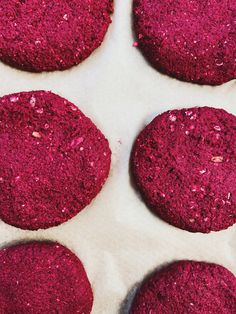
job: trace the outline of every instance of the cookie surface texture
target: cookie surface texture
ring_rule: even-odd
[[[174,314],[180,314],[184,313],[189,314],[207,314],[212,313],[233,314],[236,310],[236,278],[231,272],[222,266],[203,262],[185,261],[180,261],[172,264],[162,269],[149,277],[140,288],[135,297],[130,314]]]
[[[18,0],[9,1],[5,0],[0,0],[0,59],[4,62],[14,67],[24,70],[35,72],[62,70],[67,69],[78,64],[88,57],[102,42],[111,21],[110,15],[113,9],[113,4],[111,0],[102,0],[98,1],[94,0],[52,0],[26,0],[22,1]]]
[[[134,20],[134,28],[136,35],[137,44],[149,62],[159,71],[181,80],[200,84],[219,85],[236,78],[236,65],[235,61],[236,41],[235,16],[236,12],[236,2],[233,0],[195,0],[191,1],[185,0],[134,0],[133,8]]]
[[[46,314],[50,313],[75,314],[90,314],[93,302],[93,293],[90,284],[83,266],[79,259],[68,249],[58,243],[44,242],[30,242],[32,243],[22,244],[6,248],[0,251],[0,313],[29,314]]]
[[[194,108],[168,111],[158,116],[139,134],[134,145],[131,158],[131,167],[133,176],[137,186],[148,206],[160,217],[167,222],[179,228],[194,232],[200,232],[207,233],[211,231],[217,231],[228,228],[236,222],[236,117],[224,110],[207,107],[196,107]]]
[[[50,92],[42,91],[33,91],[10,95],[0,98],[0,207],[0,218],[7,223],[23,229],[33,230],[55,226],[61,224],[74,216],[90,203],[95,196],[99,193],[109,173],[111,154],[108,142],[99,129],[74,105],[65,99]]]

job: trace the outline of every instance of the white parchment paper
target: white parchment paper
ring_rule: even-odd
[[[0,63],[0,96],[15,92],[43,89],[53,91],[73,102],[96,123],[109,140],[113,152],[111,172],[108,180],[102,191],[88,207],[73,219],[62,225],[51,229],[34,232],[21,230],[0,222],[0,245],[24,239],[49,239],[61,242],[77,254],[84,264],[94,291],[94,304],[92,314],[111,314],[125,312],[120,308],[131,288],[149,272],[158,266],[177,259],[187,259],[202,260],[222,264],[236,274],[236,225],[224,231],[209,234],[191,233],[178,229],[162,221],[151,213],[140,199],[130,181],[129,170],[129,157],[133,142],[139,131],[157,114],[169,109],[185,107],[209,105],[225,109],[236,115],[236,80],[217,87],[201,86],[182,82],[161,74],[148,65],[138,50],[132,46],[134,40],[131,28],[131,0],[116,0],[112,24],[102,46],[80,65],[64,72],[32,74],[16,70]]]

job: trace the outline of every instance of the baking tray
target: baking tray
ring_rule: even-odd
[[[127,302],[132,296],[132,288],[143,279],[145,275],[157,267],[174,260],[185,259],[200,260],[222,264],[236,274],[236,226],[220,232],[213,232],[209,234],[192,233],[178,229],[164,222],[150,212],[140,198],[132,184],[129,172],[129,161],[131,148],[135,138],[139,132],[155,115],[170,109],[206,105],[224,109],[236,115],[236,80],[220,86],[214,87],[185,83],[161,74],[152,68],[145,60],[137,48],[133,47],[133,41],[131,11],[132,1],[116,0],[112,23],[102,46],[80,65],[66,71],[49,73],[33,74],[17,70],[0,63],[0,91],[1,95],[17,92],[43,89],[53,91],[74,103],[97,124],[109,140],[113,154],[110,175],[102,191],[90,205],[73,219],[57,227],[36,231],[24,231],[0,222],[0,233],[1,245],[25,239],[48,239],[60,242],[76,253],[83,262],[94,291],[94,302],[92,314],[100,314],[127,313]]]

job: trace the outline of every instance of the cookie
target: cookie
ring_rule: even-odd
[[[217,231],[228,228],[236,222],[236,117],[223,110],[206,107],[194,107],[196,108],[168,111],[158,116],[139,134],[134,145],[131,158],[131,169],[136,184],[148,206],[160,217],[167,222],[179,228],[194,232],[200,232],[207,233],[211,231]]]
[[[30,0],[22,1],[16,0],[10,1],[2,0],[0,3],[0,59],[4,62],[14,67],[24,70],[35,72],[62,70],[67,69],[81,62],[89,56],[95,49],[101,45],[108,28],[111,21],[110,15],[113,9],[113,5],[112,0],[72,0],[68,1],[64,0]]]
[[[172,264],[151,275],[143,284],[135,297],[130,314],[180,314],[186,313],[187,314],[207,314],[211,313],[234,314],[236,311],[236,278],[231,272],[222,266],[215,264],[191,261],[180,261]]]
[[[236,2],[233,0],[195,0],[191,1],[187,0],[134,0],[133,10],[134,18],[134,28],[137,39],[136,45],[140,48],[146,58],[157,70],[181,80],[201,84],[218,85],[236,78],[236,65],[235,61],[236,41],[235,22]]]
[[[90,314],[93,302],[93,293],[90,284],[83,266],[80,260],[68,249],[58,243],[46,242],[32,242],[18,245],[0,250],[0,313],[39,314],[57,313],[66,314]]]
[[[108,142],[99,129],[74,105],[65,99],[50,92],[42,91],[33,91],[10,95],[0,98],[0,218],[7,223],[23,229],[35,230],[41,228],[46,228],[58,225],[73,217],[92,201],[101,189],[109,173],[111,154]]]

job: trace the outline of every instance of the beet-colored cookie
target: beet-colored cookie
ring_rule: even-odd
[[[139,135],[134,145],[131,160],[132,173],[139,189],[149,207],[164,220],[173,225],[189,231],[206,233],[225,229],[232,225],[236,222],[236,117],[223,110],[205,107],[168,111],[156,117]]]
[[[88,57],[102,42],[106,33],[111,20],[110,15],[113,9],[113,5],[112,0],[56,0],[14,0],[10,1],[6,0],[0,0],[0,59],[4,62],[20,69],[35,72],[59,70],[67,69],[79,63]]]
[[[85,271],[83,266],[79,259],[68,249],[58,243],[46,242],[30,242],[32,243],[22,244],[0,250],[0,313],[25,314],[47,314],[51,313],[72,314],[90,314],[93,302],[93,293]]]
[[[195,0],[191,1],[187,0],[134,0],[134,27],[137,39],[137,44],[150,63],[157,69],[162,72],[182,80],[201,84],[218,85],[230,80],[236,78],[236,65],[235,61],[236,53],[236,35],[235,24],[236,4],[235,0]]]
[[[10,95],[0,98],[0,217],[9,224],[25,229],[33,229],[46,228],[61,224],[74,216],[92,201],[101,189],[109,173],[111,154],[108,142],[100,131],[78,108],[68,101],[50,92],[40,91],[33,91]]]
[[[186,261],[178,261],[162,269],[149,277],[139,290],[134,300],[130,314],[204,314],[215,313],[228,314],[232,314],[236,313],[236,278],[229,270],[219,265],[202,262]]]

